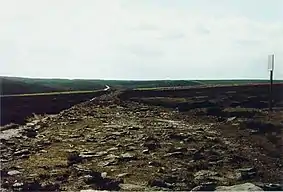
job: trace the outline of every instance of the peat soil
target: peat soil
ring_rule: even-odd
[[[88,93],[64,94],[44,95],[22,96],[1,96],[1,126],[11,123],[24,124],[26,119],[34,114],[56,114],[65,109],[67,109],[79,103],[84,102],[100,95],[105,94],[105,91],[96,91],[98,92]]]
[[[283,112],[280,107],[282,101],[278,98],[274,103],[276,110],[269,114],[265,107],[259,108],[246,106],[246,100],[266,102],[262,95],[255,95],[256,89],[251,88],[238,93],[231,88],[226,90],[221,94],[210,94],[206,92],[197,96],[192,95],[170,96],[163,93],[162,97],[145,97],[145,95],[125,97],[125,92],[113,92],[100,96],[93,100],[76,105],[53,116],[46,115],[33,117],[24,125],[10,124],[11,129],[20,129],[19,133],[1,138],[1,191],[53,191],[66,190],[70,191],[99,190],[115,190],[132,191],[155,190],[193,190],[212,191],[221,186],[229,186],[244,183],[260,187],[255,189],[283,191],[281,184],[282,180],[283,154],[282,148]],[[213,101],[226,104],[213,106]]]

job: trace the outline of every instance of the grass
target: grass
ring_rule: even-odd
[[[185,98],[179,98],[163,97],[151,97],[147,98],[142,98],[139,100],[148,101],[154,101],[164,103],[179,103],[188,102],[189,100]]]
[[[210,86],[214,87],[215,86],[239,86],[251,84],[268,84],[270,83],[269,80],[197,80],[193,81],[190,81],[195,83],[196,84],[188,85],[182,85],[177,87],[195,86],[206,86],[204,87]],[[159,87],[152,87],[148,86],[148,87],[135,88],[134,90],[139,91],[152,91],[157,90],[155,91],[161,90],[165,90],[171,88],[175,86]],[[283,83],[283,80],[274,80],[274,84],[279,83]]]
[[[133,90],[140,91],[146,91],[149,90],[147,91],[154,90],[163,90],[168,88],[170,87],[145,87],[141,88],[137,88]]]
[[[205,85],[239,85],[250,84],[265,83],[269,83],[269,80],[251,80],[247,79],[239,80],[232,80],[234,79],[228,80],[229,79],[225,80],[201,80],[195,81],[201,83]],[[283,80],[274,80],[274,83],[283,83]]]
[[[233,117],[251,118],[253,118],[253,117],[262,113],[261,110],[253,108],[245,108],[238,107],[234,108],[228,108],[224,109],[224,114],[225,112],[228,116]]]
[[[236,107],[234,108],[224,108],[226,109],[223,111],[229,112],[241,112],[250,111],[255,112],[253,111],[259,112],[262,110],[254,108],[248,108]]]
[[[95,93],[100,91],[102,90],[95,90],[91,91],[72,91],[58,92],[54,92],[40,93],[36,93],[24,94],[8,95],[3,95],[0,97],[15,97],[30,96],[38,96],[53,95],[71,94],[76,94],[91,93]]]
[[[54,92],[77,91],[90,91],[95,90],[104,89],[106,85],[110,86],[112,88],[119,88],[123,89],[128,88],[132,89],[139,88],[146,88],[165,87],[188,86],[195,85],[199,85],[199,83],[195,81],[187,80],[157,80],[143,81],[119,80],[88,80],[76,79],[72,80],[66,79],[35,79],[29,78],[7,77],[0,77],[1,85],[1,95],[23,94],[38,93],[47,92],[45,93]]]
[[[80,93],[86,93],[91,92],[94,90],[100,90],[105,88],[105,84],[115,89],[131,89],[143,91],[144,90],[163,90],[172,87],[204,86],[232,85],[241,85],[255,83],[255,84],[262,83],[268,83],[270,80],[248,80],[250,79],[242,80],[187,80],[144,80],[140,81],[136,80],[101,80],[97,79],[91,80],[76,79],[72,80],[66,79],[38,79],[28,78],[10,77],[6,77],[0,76],[1,88],[1,95],[17,95],[22,96],[45,95],[67,94]],[[274,83],[283,83],[283,80],[274,80]]]
[[[213,146],[220,147],[225,142],[220,139],[212,144],[209,137],[214,137],[214,132],[216,127],[206,124],[211,121],[205,118],[197,119],[197,126],[194,126],[195,119],[189,115],[179,115],[170,111],[148,107],[146,111],[139,110],[144,105],[130,105],[126,108],[110,104],[112,106],[86,106],[72,110],[57,119],[50,121],[48,125],[39,131],[40,137],[35,140],[25,140],[23,144],[36,148],[41,148],[40,143],[44,141],[51,141],[50,145],[46,146],[42,144],[45,151],[31,151],[31,156],[27,159],[17,159],[18,165],[24,168],[23,174],[28,178],[36,178],[45,177],[39,181],[54,183],[57,178],[65,175],[69,176],[66,182],[61,184],[62,189],[69,191],[79,191],[81,186],[86,186],[81,177],[77,176],[78,172],[74,167],[68,167],[68,150],[101,152],[117,146],[118,149],[107,153],[118,156],[127,151],[131,147],[135,147],[131,153],[136,155],[138,159],[131,162],[121,162],[115,158],[119,163],[113,166],[100,167],[100,164],[106,161],[105,156],[97,157],[83,161],[77,165],[82,169],[106,172],[111,179],[122,173],[127,173],[131,174],[125,177],[124,182],[129,183],[147,185],[147,181],[151,181],[157,178],[175,174],[190,185],[193,180],[193,173],[203,169],[215,169],[218,167],[212,167],[204,160],[191,162],[192,155],[189,154],[181,158],[169,157],[164,157],[170,149],[185,148],[196,148],[196,150],[204,146],[209,149]],[[184,98],[154,97],[143,99],[159,103],[178,103],[194,101],[196,97]],[[157,150],[148,154],[143,154],[142,151],[145,147],[142,145],[149,136],[154,136],[161,145]],[[172,140],[169,136],[173,134],[180,135],[181,132],[192,136],[192,141],[188,143],[181,142],[177,139]],[[219,171],[221,174],[226,175],[227,170],[234,170],[235,165],[230,164]],[[227,112],[239,111],[241,113],[251,109],[241,108],[227,108]],[[159,162],[161,166],[157,166],[149,167],[149,161]],[[76,117],[79,121],[71,125],[70,117]],[[230,134],[237,139],[237,133],[235,127],[229,126],[235,131]],[[223,158],[230,160],[230,152],[227,148],[227,157],[225,152]],[[199,122],[205,131],[197,133]],[[136,125],[142,125],[138,130],[128,129]],[[119,131],[121,135],[113,137],[113,133]],[[66,125],[60,125],[59,122],[70,122]],[[95,141],[87,141],[91,137],[95,138]],[[78,138],[70,137],[75,135],[81,135]],[[180,168],[176,172],[170,170]],[[236,148],[235,154],[241,149]],[[161,165],[165,169],[162,173]],[[204,99],[202,95],[198,99]],[[90,111],[94,114],[85,113]],[[269,162],[264,159],[263,163]],[[231,141],[234,145],[233,137]],[[141,100],[144,98],[136,98]],[[219,137],[216,133],[215,137]]]

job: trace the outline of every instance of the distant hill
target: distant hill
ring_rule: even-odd
[[[209,85],[229,85],[233,84],[240,85],[238,84],[261,83],[269,83],[269,80],[162,80],[140,81],[118,80],[87,80],[77,79],[73,80],[65,79],[40,79],[28,78],[12,77],[8,77],[0,76],[1,90],[1,95],[23,94],[34,93],[60,92],[69,91],[89,91],[101,89],[105,88],[105,85],[108,85],[112,88],[130,88],[128,89],[141,88],[169,87],[186,86]],[[277,80],[273,83],[283,83],[283,80]]]
[[[29,93],[33,93],[38,91],[43,92],[49,92],[54,91],[54,88],[37,84],[27,83],[11,78],[2,78],[1,76],[1,95],[10,94]]]
[[[36,79],[30,78],[8,77],[4,77],[0,77],[1,87],[1,95],[23,94],[32,93],[58,92],[71,91],[84,91],[101,89],[105,88],[105,85],[108,85],[113,88],[142,88],[161,87],[184,86],[191,86],[200,85],[201,83],[196,81],[184,80],[169,80],[147,81],[141,81],[109,80],[83,80],[77,79],[73,80],[63,79]]]
[[[101,89],[105,87],[103,84],[95,83],[90,81],[84,80],[76,80],[54,79],[31,79],[27,78],[7,77],[0,77],[1,85],[1,95],[19,94],[30,93],[41,93],[48,92],[69,91],[90,90]]]
[[[215,84],[224,85],[231,85],[236,84],[234,85],[249,84],[255,84],[270,83],[270,81],[268,80],[263,80],[261,79],[257,80],[241,79],[242,80],[234,79],[236,80],[230,79],[231,80],[227,79],[228,80],[201,80],[197,81],[207,85],[217,85]],[[274,83],[283,83],[283,80],[274,80]]]

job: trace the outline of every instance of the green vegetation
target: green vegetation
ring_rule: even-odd
[[[145,90],[143,89],[158,89],[166,87],[190,86],[207,85],[237,85],[253,83],[268,83],[268,80],[161,80],[141,81],[119,80],[87,80],[77,79],[73,80],[65,79],[34,79],[30,78],[8,77],[0,77],[1,87],[1,95],[27,94],[40,93],[50,93],[57,92],[53,94],[63,93],[61,92],[71,93],[79,91],[91,91],[104,89],[106,84],[112,88],[133,89]],[[274,83],[283,83],[283,80],[275,80]]]
[[[254,80],[245,79],[241,80],[203,80],[195,81],[206,85],[239,85],[246,84],[263,83],[269,83],[269,80]],[[283,83],[283,80],[274,80],[274,83]]]
[[[8,97],[14,96],[12,97],[28,96],[33,96],[48,95],[54,95],[69,94],[76,94],[91,93],[97,92],[100,90],[95,90],[93,91],[70,91],[60,92],[56,92],[36,93],[20,94],[15,94],[2,96],[2,97],[6,97],[10,96]]]
[[[56,79],[31,79],[27,78],[5,77],[0,77],[1,83],[1,95],[22,94],[40,93],[59,92],[81,91],[85,91],[96,90],[105,88],[105,84],[95,82],[86,80],[78,80]]]
[[[69,93],[75,91],[91,91],[104,89],[106,84],[112,88],[132,89],[137,88],[148,88],[163,87],[186,86],[192,86],[199,85],[199,83],[194,81],[178,80],[171,81],[166,80],[150,81],[137,81],[115,80],[83,80],[77,79],[73,80],[63,79],[34,79],[28,78],[6,77],[0,77],[1,85],[1,95],[27,94],[40,93],[49,93],[58,92],[54,94],[65,92]]]

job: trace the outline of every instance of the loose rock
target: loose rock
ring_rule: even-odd
[[[200,185],[195,187],[190,191],[214,191],[216,188],[216,184],[212,182],[207,182],[209,183],[203,183]]]
[[[195,183],[199,183],[209,181],[222,180],[222,179],[219,174],[219,173],[213,171],[207,170],[203,170],[196,172],[194,175],[194,179]]]
[[[237,185],[229,186],[220,186],[216,187],[216,190],[214,191],[263,191],[263,189],[251,183],[246,183]]]
[[[29,150],[28,149],[24,149],[22,150],[21,150],[14,152],[14,155],[17,156],[26,155],[30,154]]]
[[[17,175],[22,173],[21,172],[17,170],[11,170],[13,171],[9,171],[7,174],[11,176]]]
[[[20,182],[15,183],[13,184],[13,188],[22,188],[24,185],[24,183]]]
[[[121,190],[126,191],[143,191],[147,188],[145,186],[132,184],[120,184]]]
[[[134,154],[128,153],[123,153],[125,154],[121,154],[120,159],[120,160],[125,161],[127,161],[136,160],[137,158]]]
[[[172,186],[164,181],[163,180],[155,179],[148,182],[148,184],[149,186],[154,187],[169,188],[173,187]]]
[[[128,176],[130,174],[128,173],[122,173],[117,175],[118,178]]]
[[[248,168],[238,169],[239,173],[240,171],[241,177],[244,181],[245,180],[254,178],[256,175],[256,169],[252,167],[250,168]]]

